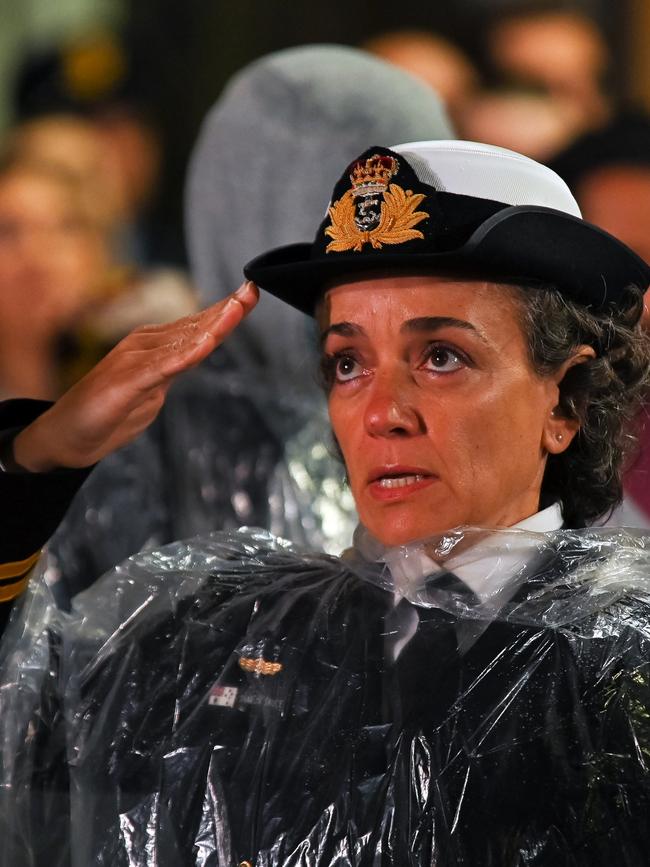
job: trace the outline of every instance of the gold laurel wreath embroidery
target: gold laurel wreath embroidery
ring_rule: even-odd
[[[424,198],[425,194],[415,194],[410,190],[405,190],[396,184],[392,184],[384,194],[379,225],[369,232],[360,232],[354,220],[355,210],[353,193],[351,189],[329,208],[331,225],[325,229],[325,235],[333,239],[326,248],[326,252],[342,252],[351,249],[360,253],[365,243],[370,243],[373,249],[379,249],[385,244],[389,245],[400,244],[413,239],[424,238],[423,233],[413,227],[430,215],[425,212],[415,210]]]

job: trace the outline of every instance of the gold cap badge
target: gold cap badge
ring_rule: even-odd
[[[351,166],[349,175],[351,187],[342,197],[329,208],[330,224],[325,230],[325,235],[333,239],[326,247],[326,253],[352,250],[359,253],[368,242],[373,249],[379,249],[385,245],[393,245],[424,237],[422,232],[413,227],[430,216],[427,212],[415,210],[426,197],[422,194],[415,194],[390,181],[399,170],[399,163],[396,158],[388,155],[375,154],[363,160],[358,160]]]

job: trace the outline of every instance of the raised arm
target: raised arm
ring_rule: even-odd
[[[197,314],[166,325],[140,327],[127,336],[88,374],[52,405],[29,401],[8,402],[0,414],[0,442],[3,457],[0,478],[4,517],[0,529],[0,632],[10,602],[25,589],[28,574],[44,544],[57,526],[74,495],[95,463],[133,440],[155,419],[163,404],[170,385],[179,374],[199,364],[231,333],[257,302],[258,290],[252,283],[245,283],[228,298]]]

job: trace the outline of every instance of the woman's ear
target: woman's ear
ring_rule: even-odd
[[[556,400],[550,409],[543,432],[542,445],[545,451],[550,454],[560,454],[568,448],[581,426],[580,420],[574,417],[567,416],[558,400],[562,390],[562,382],[569,371],[576,366],[589,361],[596,357],[595,349],[587,345],[581,345],[576,351],[556,372],[552,377],[555,387]]]

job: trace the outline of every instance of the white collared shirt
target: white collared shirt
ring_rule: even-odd
[[[466,630],[459,637],[460,650],[465,651],[474,643],[489,622],[515,593],[520,585],[525,566],[533,559],[538,549],[531,534],[552,532],[562,527],[563,519],[560,503],[555,503],[509,528],[514,531],[528,531],[524,533],[508,533],[505,545],[503,533],[487,534],[477,543],[459,555],[453,554],[444,561],[444,568],[428,554],[426,545],[416,544],[388,549],[380,545],[361,527],[355,535],[355,546],[366,559],[381,560],[387,564],[393,582],[395,606],[405,597],[413,602],[400,626],[400,638],[392,644],[392,653],[395,659],[415,633],[419,620],[417,609],[418,602],[409,591],[422,585],[424,578],[434,576],[438,572],[451,572],[471,589],[479,601],[482,624]]]
[[[485,603],[498,598],[503,605],[513,594],[517,586],[512,587],[512,593],[508,593],[508,587],[512,582],[513,576],[519,574],[522,568],[534,556],[536,549],[525,536],[510,538],[507,550],[503,550],[499,537],[495,535],[484,540],[476,548],[476,559],[471,559],[472,550],[465,552],[462,558],[462,565],[456,565],[456,558],[452,556],[445,563],[445,567],[459,578]],[[514,525],[509,529],[516,530],[523,530],[534,533],[544,533],[558,530],[564,525],[560,504],[556,503]]]

